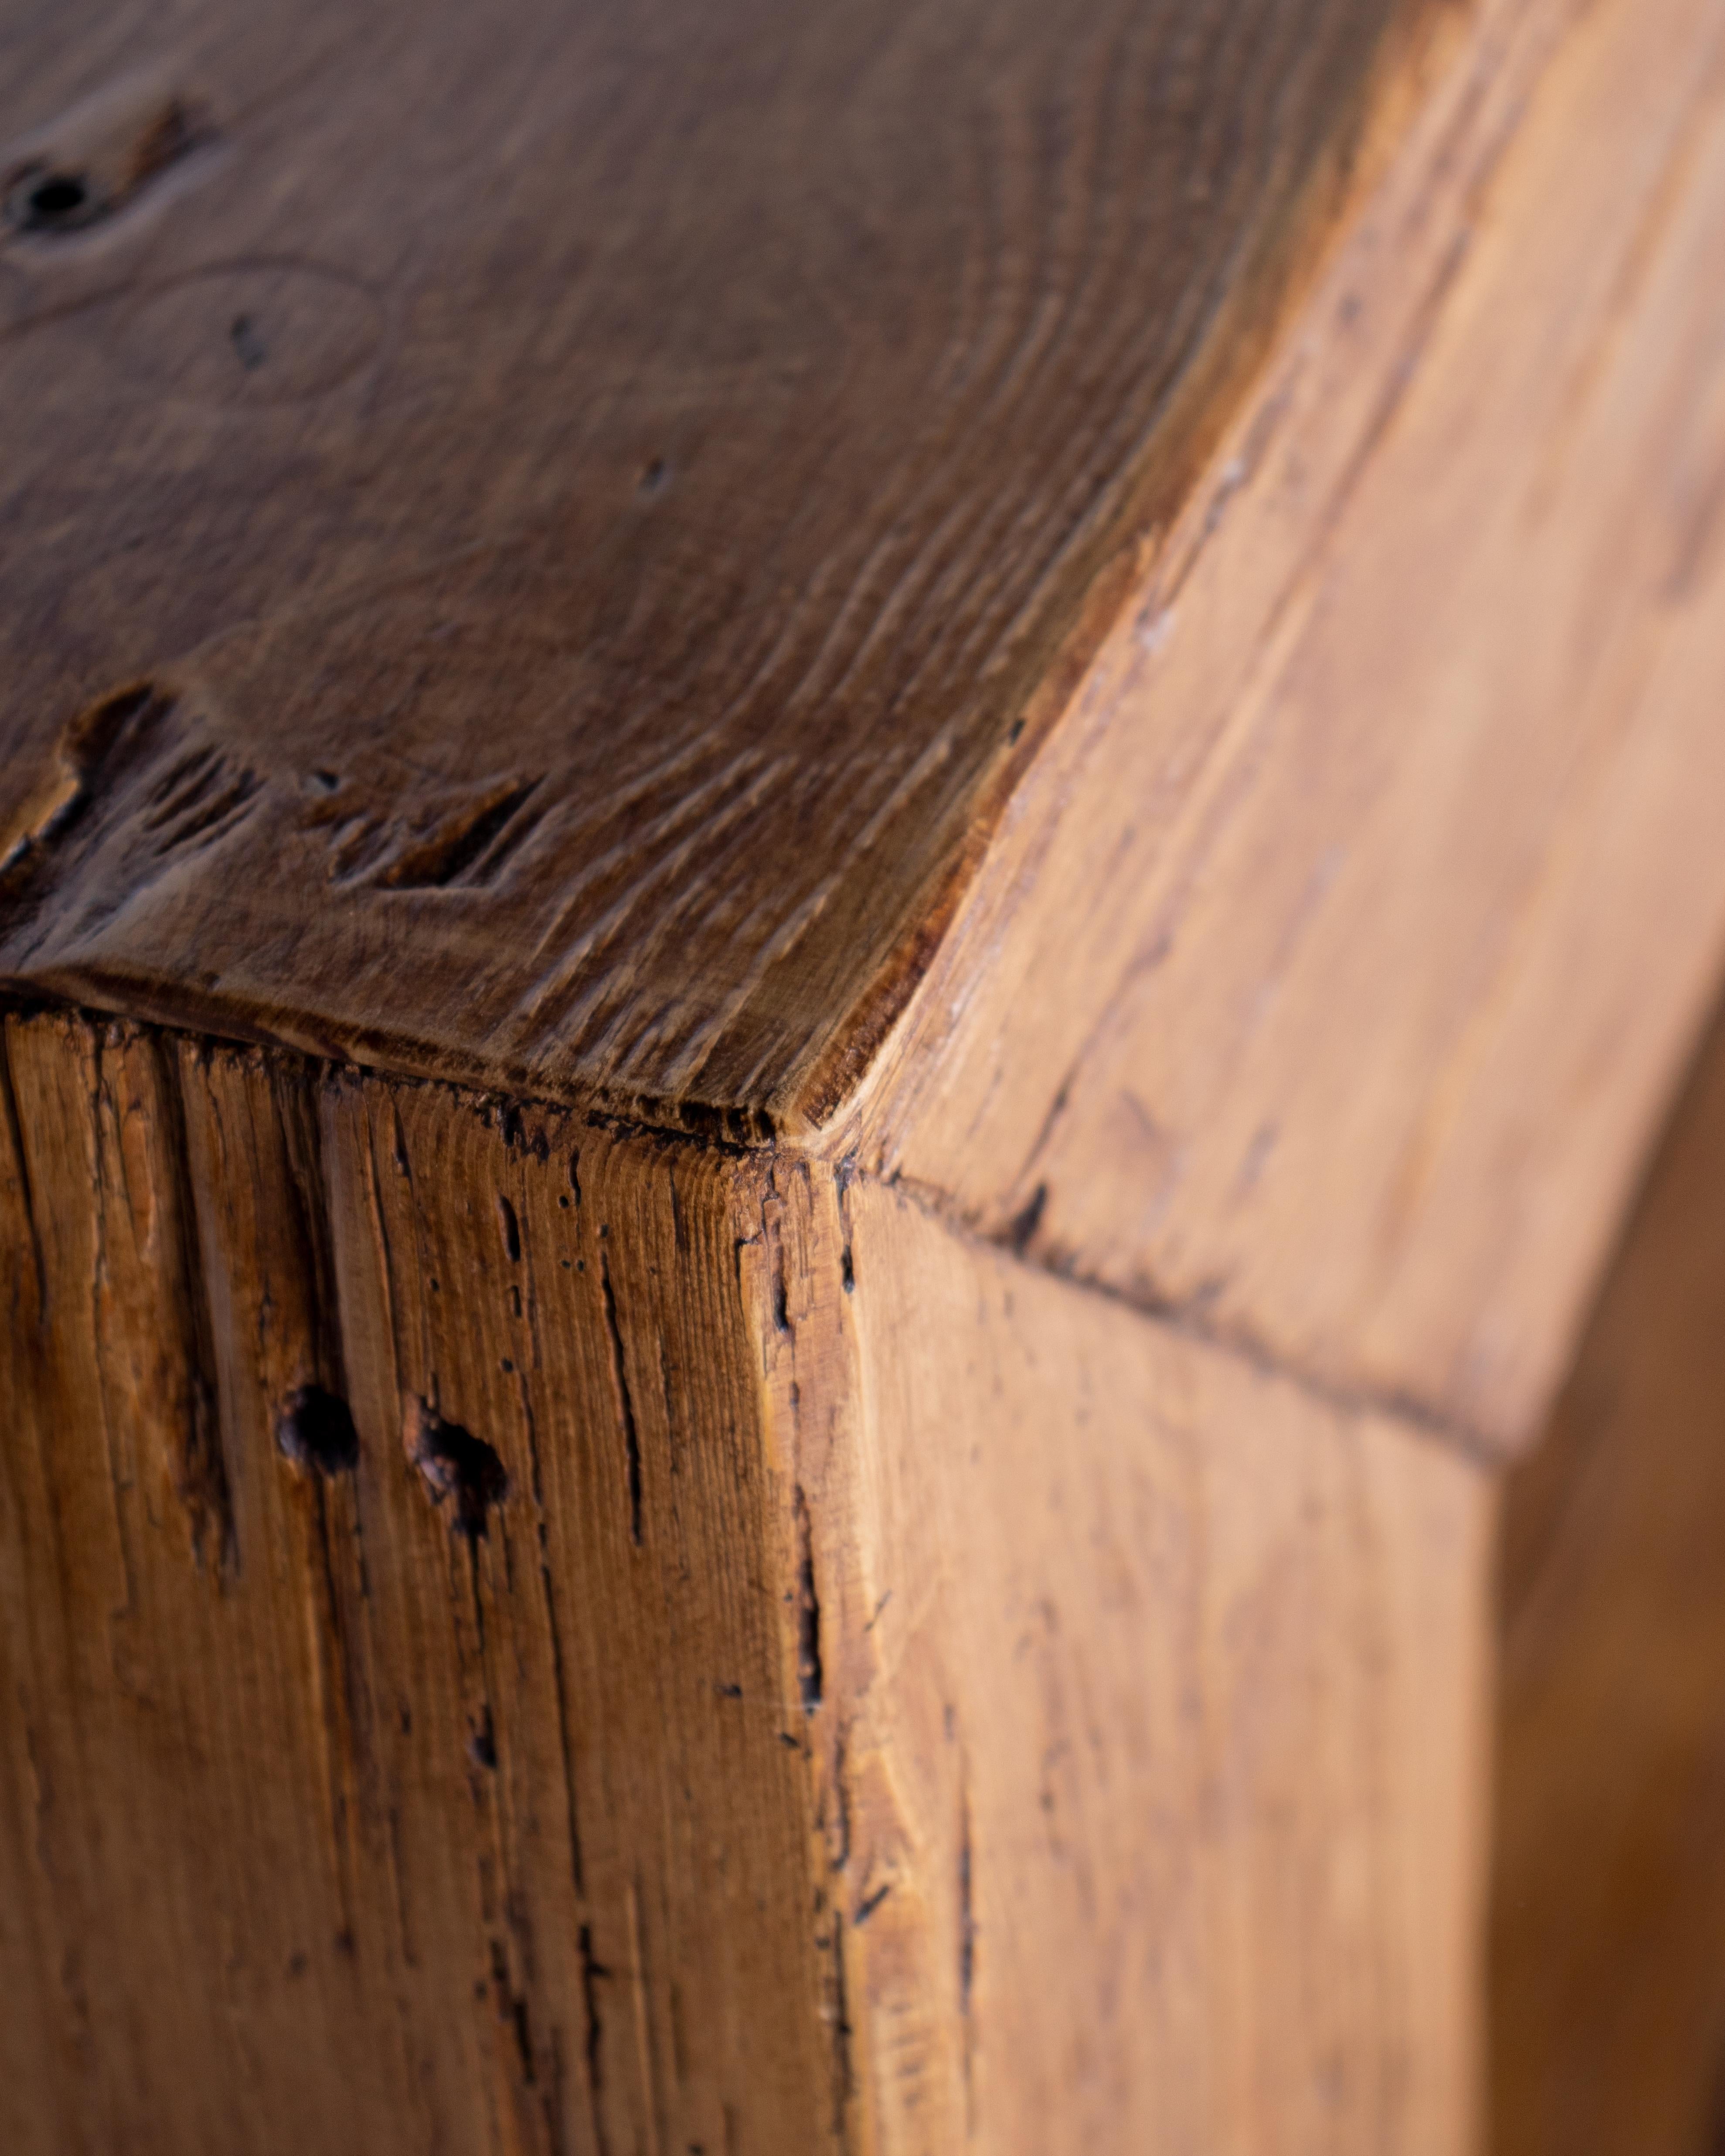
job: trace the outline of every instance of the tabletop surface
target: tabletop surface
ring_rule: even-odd
[[[658,5],[94,5],[14,8],[0,29],[0,980],[22,989],[386,1065],[758,1132],[841,1091],[911,983],[1018,774],[1218,434],[1335,219],[1373,104],[1440,0],[874,0],[842,9]]]

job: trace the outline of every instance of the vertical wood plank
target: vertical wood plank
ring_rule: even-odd
[[[561,1124],[531,1129],[482,1103],[64,1017],[8,1023],[3,1674],[7,1988],[27,2002],[8,2032],[9,2148],[227,2151],[247,2146],[612,2153],[821,2145],[834,2066],[808,1902],[807,1773],[785,1727],[781,1613],[769,1582],[756,1383],[735,1281],[728,1157]]]

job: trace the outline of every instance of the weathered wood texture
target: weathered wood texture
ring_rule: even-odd
[[[746,1122],[790,1109],[889,1014],[1139,552],[1178,505],[1333,223],[1385,84],[1405,80],[1441,0],[877,1],[839,11],[747,6],[302,5],[287,17],[214,0],[162,11],[133,4],[16,12],[7,24],[0,171],[14,225],[0,240],[0,515],[17,537],[0,579],[1,753],[8,770],[0,971],[87,1002],[460,1077]],[[83,201],[55,213],[54,176],[84,182]]]
[[[1342,1394],[1399,1403],[1490,1453],[1529,1441],[1543,1423],[1648,1146],[1725,971],[1725,736],[1717,704],[1725,667],[1725,18],[1714,0],[1488,8],[1465,66],[1428,109],[1147,586],[1122,617],[1012,809],[910,1013],[837,1144],[953,1197],[968,1219],[1052,1265],[1298,1369]]]
[[[1548,1434],[1509,1482],[1506,1512],[1492,1955],[1493,2156],[1714,2156],[1725,2128],[1725,1857],[1718,1827],[1725,1755],[1725,1028],[1716,1027],[1661,1151]]]
[[[1337,1411],[1291,1383],[950,1231],[894,1191],[864,1180],[835,1191],[816,1171],[779,1175],[768,1220],[793,1288],[768,1370],[814,1524],[826,1704],[815,1731],[845,1856],[847,1999],[871,2106],[870,2148],[894,2153],[985,2150],[1460,2152],[1473,2146],[1481,1910],[1489,1486],[1468,1464],[1381,1417]],[[811,1414],[844,1365],[848,1414]]]
[[[1,1964],[10,2006],[0,2033],[0,2144],[28,2156],[232,2156],[234,2151],[814,2150],[829,2141],[839,2060],[811,1890],[799,1695],[773,1577],[777,1538],[721,1157],[585,1129],[549,1148],[476,1104],[71,1019],[6,1024],[5,1342],[0,1361]]]
[[[870,2],[860,10],[302,8],[291,23],[207,1],[9,16],[1,180],[0,623],[0,987],[121,1014],[7,1020],[4,1536],[3,2125],[21,2148],[231,2152],[260,2116],[286,2146],[742,2154],[819,2148],[1460,2150],[1470,2130],[1489,1459],[1538,1425],[1660,1106],[1725,964],[1722,501],[1725,498],[1725,21],[1716,0]],[[218,1049],[147,1027],[164,1019],[283,1048]]]
[[[0,1524],[4,1715],[0,2129],[19,2152],[366,2150],[1041,2152],[1051,2148],[1460,2152],[1471,2102],[1486,1486],[1455,1457],[955,1235],[892,1193],[811,1163],[764,1163],[377,1079],[58,1016],[7,1024],[8,1327]]]
[[[40,537],[11,557],[8,806],[20,836],[0,901],[0,977],[105,1006],[761,1136],[763,1124],[942,1193],[985,1235],[1497,1455],[1538,1427],[1647,1137],[1725,961],[1725,856],[1712,841],[1721,647],[1721,23],[1712,0],[1482,0],[1460,12],[1325,4],[962,12],[901,3],[888,14],[778,27],[521,13],[513,38],[440,11],[409,36],[386,12],[286,68],[263,28],[193,10],[178,73],[126,74],[148,33],[124,13],[74,62],[58,28],[21,33],[19,168],[82,160],[121,205],[105,221],[9,239],[8,516]],[[375,357],[314,397],[275,397],[264,312],[280,305],[280,352],[339,316],[271,267],[256,302],[194,265],[253,258],[279,218],[383,297]],[[152,115],[177,82],[179,155],[134,183],[116,146]],[[166,340],[183,371],[131,363],[136,336]],[[1343,207],[1349,234],[1315,285],[1312,268]],[[1281,357],[1244,393],[1279,320]]]

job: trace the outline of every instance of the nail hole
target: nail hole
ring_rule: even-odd
[[[25,174],[15,185],[8,200],[9,220],[22,229],[51,232],[74,229],[100,214],[102,204],[81,172],[35,169]]]
[[[508,1475],[495,1449],[463,1427],[442,1418],[423,1400],[414,1400],[410,1406],[404,1436],[408,1459],[418,1468],[435,1504],[454,1499],[450,1532],[476,1539],[486,1535],[489,1511],[506,1499],[509,1486]]]
[[[316,1385],[298,1389],[288,1397],[277,1425],[277,1444],[283,1455],[300,1467],[331,1477],[357,1467],[359,1449],[357,1432],[347,1402]]]
[[[644,495],[652,496],[662,492],[669,482],[670,475],[667,464],[662,457],[655,456],[644,467],[638,482],[639,490]]]
[[[67,234],[121,211],[161,173],[214,136],[208,114],[176,95],[139,113],[125,141],[112,136],[101,145],[85,144],[89,162],[80,165],[35,162],[13,172],[4,179],[6,220],[17,228],[45,234]]]
[[[59,221],[85,208],[88,190],[82,178],[74,175],[50,175],[36,184],[28,198],[28,206],[33,216],[44,221]]]

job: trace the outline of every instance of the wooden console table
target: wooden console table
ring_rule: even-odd
[[[0,2144],[17,2156],[1044,2154],[1455,2156],[1480,2143],[1497,1475],[1540,1430],[1725,966],[1725,11],[1717,0],[1019,0],[243,6],[70,3],[1,22],[0,1077]],[[1507,2092],[1503,2156],[1578,2156],[1604,2110]],[[1556,1845],[1514,1798],[1529,1879]],[[1574,2033],[1528,2009],[1517,2025],[1553,2059]]]

